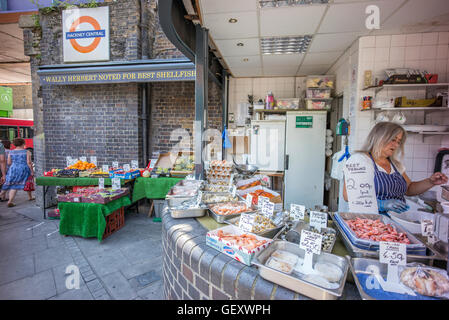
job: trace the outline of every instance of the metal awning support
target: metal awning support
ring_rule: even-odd
[[[229,84],[228,73],[227,71],[223,69],[222,74],[223,83],[222,90],[222,133],[224,130],[226,126],[227,128],[228,118],[227,120],[228,110],[228,92]],[[222,139],[222,160],[227,158],[226,157],[226,150],[224,147],[224,139]]]
[[[203,153],[204,146],[203,139],[203,133],[207,126],[207,116],[208,94],[208,30],[196,24],[196,44],[195,63],[196,69],[195,92],[195,111],[194,134],[195,173],[195,179],[203,179],[203,170],[204,166]]]

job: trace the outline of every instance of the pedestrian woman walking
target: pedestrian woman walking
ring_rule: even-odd
[[[34,177],[34,173],[31,158],[31,152],[25,149],[25,140],[21,138],[15,138],[12,143],[16,148],[10,151],[7,161],[9,168],[6,175],[6,180],[3,186],[0,194],[0,198],[4,199],[7,191],[9,190],[9,194],[8,207],[14,207],[15,205],[13,202],[14,199],[18,190],[23,190],[27,181],[30,176]]]

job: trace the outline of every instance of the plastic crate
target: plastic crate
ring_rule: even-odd
[[[306,87],[309,88],[328,88],[333,89],[334,87],[335,80],[335,76],[333,75],[311,75],[306,77]]]
[[[321,89],[319,88],[308,88],[306,92],[306,98],[315,98],[328,99],[331,97],[331,93],[332,89],[328,88]]]
[[[124,215],[124,207],[123,207],[119,209],[106,216],[106,227],[102,239],[104,239],[110,236],[111,234],[120,229],[124,226],[125,222]]]
[[[311,110],[330,110],[331,108],[331,104],[330,100],[306,100],[306,109]]]

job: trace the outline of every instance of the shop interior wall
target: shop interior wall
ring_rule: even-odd
[[[350,150],[356,150],[362,146],[368,134],[375,122],[374,111],[360,111],[361,98],[366,95],[374,95],[374,91],[362,91],[365,70],[372,70],[375,78],[383,79],[385,68],[414,68],[438,74],[438,82],[449,82],[449,56],[448,52],[449,38],[449,32],[434,32],[430,33],[400,34],[363,37],[359,39],[358,47],[346,52],[331,69],[337,76],[337,90],[350,93],[351,85],[351,61],[359,60],[357,67],[357,92],[354,111],[355,114],[351,117],[351,131]],[[405,149],[405,155],[403,161],[407,173],[412,180],[419,180],[427,178],[432,174],[438,149],[442,147],[449,147],[449,136],[424,136],[414,133],[408,133]],[[411,99],[425,98],[425,89],[392,90],[384,89],[377,94],[377,99],[386,99],[405,96]],[[449,124],[449,112],[435,112],[427,115],[426,124],[438,125]],[[406,124],[424,124],[424,111],[409,111],[404,113],[407,119]],[[350,103],[346,106],[349,114],[351,114]]]

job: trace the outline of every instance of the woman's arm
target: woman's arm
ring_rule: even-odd
[[[343,193],[343,197],[346,202],[348,202],[348,199],[346,187],[345,179],[342,180],[344,180]]]
[[[12,155],[8,154],[7,165],[10,166],[12,165],[12,161],[11,156]]]
[[[439,185],[444,184],[448,182],[448,177],[445,175],[439,172],[434,173],[431,177],[420,181],[412,182],[409,178],[404,171],[403,176],[407,182],[407,186],[408,186],[406,194],[408,196],[413,196],[421,194],[425,192],[430,189],[436,185]]]
[[[27,164],[30,169],[31,173],[31,175],[35,176],[34,175],[33,166],[32,167],[31,152],[29,151],[27,151]]]

